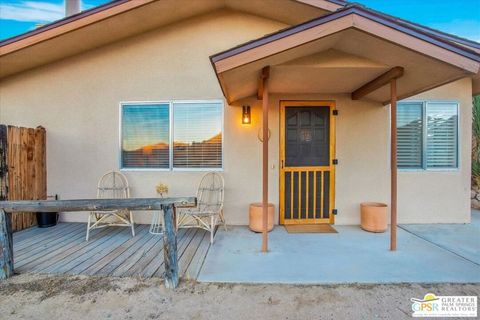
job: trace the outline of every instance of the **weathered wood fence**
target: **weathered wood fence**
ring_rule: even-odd
[[[46,130],[42,127],[28,128],[0,125],[0,200],[38,200],[47,199],[46,155]],[[35,214],[30,212],[14,212],[11,217],[12,229],[14,231],[22,230],[36,224]]]
[[[7,191],[8,187],[7,172],[8,171],[6,155],[7,153],[7,127],[4,125],[0,125],[0,201],[7,200]]]
[[[165,286],[168,288],[176,288],[179,280],[178,275],[178,264],[176,231],[174,220],[174,207],[179,205],[184,206],[196,206],[196,197],[186,197],[184,198],[140,198],[118,199],[95,199],[73,200],[52,200],[30,201],[0,201],[0,279],[5,279],[13,275],[14,271],[13,248],[11,218],[12,214],[19,212],[55,212],[78,211],[103,211],[120,209],[153,211],[154,210],[163,210],[164,214],[164,229],[163,244],[165,273],[164,276]]]

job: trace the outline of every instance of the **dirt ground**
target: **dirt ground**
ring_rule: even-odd
[[[193,319],[395,319],[410,319],[411,297],[421,298],[426,293],[430,292],[440,295],[480,295],[480,284],[445,284],[423,285],[413,284],[391,285],[332,285],[324,286],[211,284],[183,282],[175,292],[165,289],[160,279],[110,278],[75,276],[49,276],[22,274],[0,283],[0,319]]]

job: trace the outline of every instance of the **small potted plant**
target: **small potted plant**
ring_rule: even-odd
[[[154,211],[152,218],[152,221],[149,232],[152,234],[157,235],[163,235],[163,212],[159,211]],[[167,185],[162,183],[158,183],[155,187],[156,192],[162,199],[168,192],[168,187]]]
[[[166,184],[160,183],[155,186],[156,190],[157,194],[158,194],[163,198],[168,192],[168,186]]]

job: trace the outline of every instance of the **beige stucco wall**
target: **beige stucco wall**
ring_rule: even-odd
[[[410,98],[412,100],[432,100],[455,101],[459,103],[459,168],[451,170],[405,171],[400,171],[398,177],[399,221],[405,223],[431,223],[432,221],[440,223],[465,223],[470,222],[470,194],[471,160],[472,94],[472,82],[469,77]]]
[[[48,193],[60,195],[60,199],[95,197],[97,179],[105,172],[119,167],[119,101],[158,101],[176,99],[222,99],[222,93],[208,58],[212,54],[261,36],[283,27],[280,23],[240,13],[222,11],[163,28],[12,77],[0,83],[0,123],[32,127],[42,124],[47,130]],[[270,102],[270,121],[272,133],[270,141],[270,201],[275,203],[278,213],[279,183],[278,167],[279,155],[279,99],[335,100],[340,113],[336,120],[337,157],[340,161],[336,174],[336,207],[340,211],[335,223],[350,224],[359,222],[358,206],[361,201],[389,201],[389,113],[387,107],[363,101],[351,101],[347,95],[272,95]],[[253,122],[251,126],[241,126],[240,121],[241,108],[225,106],[224,157],[224,175],[226,183],[225,213],[229,224],[246,224],[248,220],[248,203],[261,200],[261,145],[256,136],[260,126],[260,105],[252,100]],[[468,214],[467,170],[469,157],[464,157],[462,153],[462,169],[457,172],[400,174],[400,222],[421,222],[442,221],[464,222]],[[159,182],[169,184],[171,197],[193,195],[202,172],[124,171],[132,186],[132,197],[155,197],[154,186]],[[472,110],[467,98],[471,91],[470,82],[462,80],[446,91],[437,90],[449,99],[461,99],[462,110]],[[470,136],[468,114],[462,114],[462,141]],[[62,219],[70,221],[85,221],[87,214],[63,214]],[[135,216],[137,222],[149,222],[148,216],[140,213]],[[412,192],[417,187],[423,194]]]
[[[213,54],[284,27],[281,23],[250,15],[228,11],[222,11],[182,22],[64,60],[2,81],[0,88],[0,122],[14,125],[32,127],[43,125],[47,131],[48,194],[59,194],[61,199],[95,197],[97,180],[106,171],[119,168],[119,101],[153,101],[175,99],[223,99],[222,93],[208,57]],[[226,211],[238,210],[238,204],[253,199],[253,191],[247,187],[255,180],[242,173],[242,161],[238,161],[238,157],[245,157],[256,145],[251,145],[247,139],[238,138],[234,121],[236,110],[232,108],[225,108],[225,178],[227,186]],[[154,186],[160,181],[170,185],[171,196],[194,195],[203,172],[140,172],[126,171],[132,190],[132,196],[145,197],[156,196]],[[85,220],[86,214],[63,214],[65,220]],[[236,218],[231,213],[228,220],[238,223],[246,219]],[[135,220],[146,222],[150,221],[141,215],[137,215]]]

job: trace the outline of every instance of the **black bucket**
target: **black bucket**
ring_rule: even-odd
[[[59,216],[57,212],[38,212],[36,213],[37,223],[39,228],[44,228],[51,227],[56,225],[58,220],[58,216]]]

